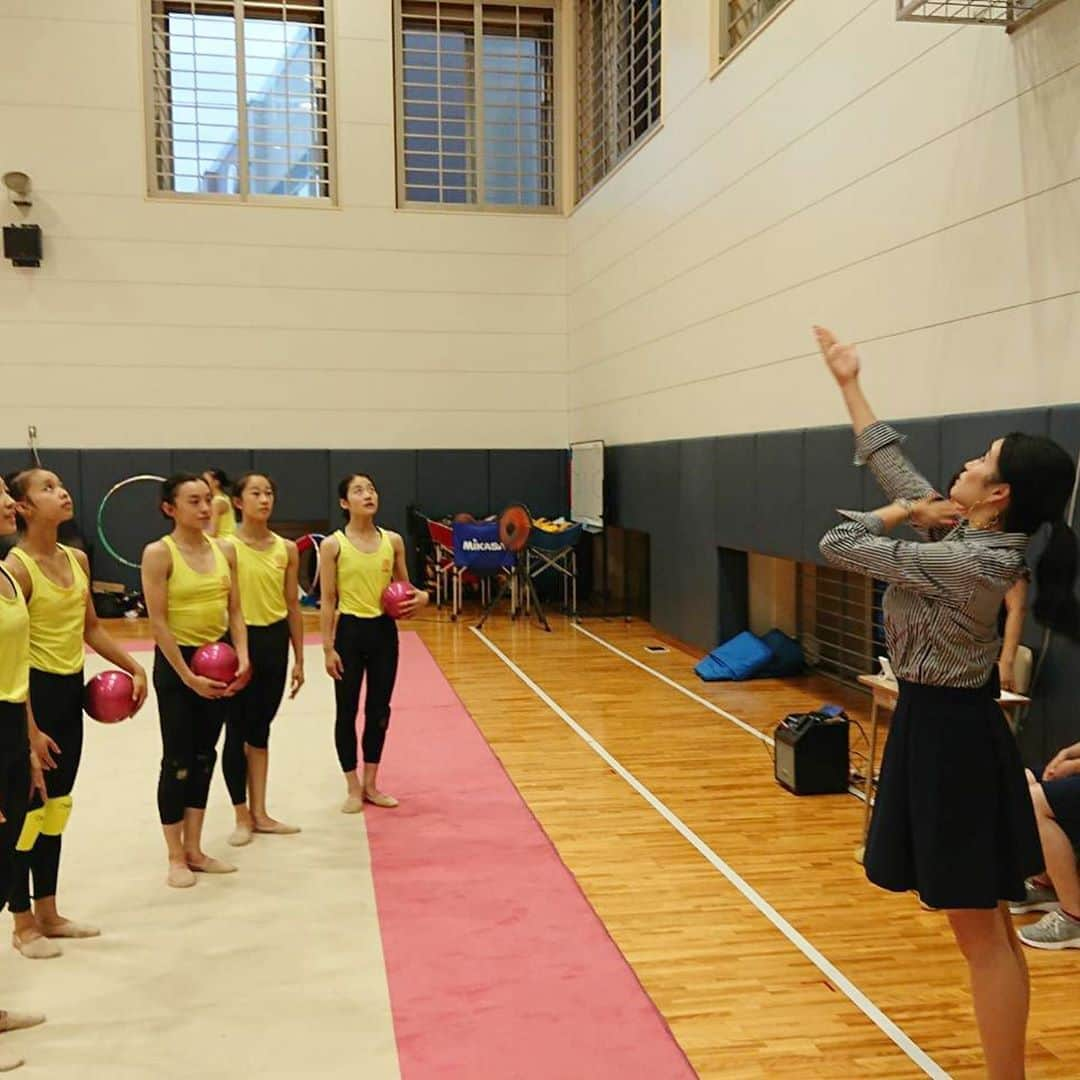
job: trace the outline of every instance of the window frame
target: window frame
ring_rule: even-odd
[[[155,78],[153,0],[140,0],[143,94],[144,105],[145,195],[150,200],[168,202],[194,202],[222,205],[248,205],[325,210],[339,210],[338,192],[337,151],[339,134],[336,116],[336,66],[334,54],[334,0],[321,0],[324,27],[327,179],[327,196],[273,195],[240,191],[234,194],[218,192],[180,192],[157,187],[157,146],[154,87]],[[244,58],[239,48],[236,56],[238,89],[244,86]],[[238,92],[238,131],[244,130],[247,113],[247,101],[241,102]],[[234,15],[243,14],[244,0],[233,0]]]
[[[664,60],[664,47],[666,14],[664,0],[659,1],[659,76],[657,82],[659,105],[657,118],[638,136],[629,145],[587,189],[582,190],[580,183],[581,161],[581,131],[580,116],[581,92],[581,74],[579,22],[577,4],[572,12],[573,30],[573,103],[574,135],[572,151],[573,165],[571,181],[574,195],[574,208],[581,206],[647,144],[651,141],[664,126],[665,118],[665,86],[666,66]]]
[[[772,24],[775,19],[790,7],[794,0],[781,0],[749,34],[734,45],[730,45],[730,0],[712,0],[712,25],[710,38],[713,48],[713,69],[710,77],[715,77],[732,59],[738,55]]]
[[[552,13],[552,86],[554,97],[552,108],[552,153],[553,203],[545,206],[514,205],[509,203],[424,201],[408,199],[405,167],[403,23],[402,0],[393,0],[392,35],[394,94],[395,178],[396,210],[429,213],[474,213],[546,216],[563,214],[563,188],[564,126],[562,96],[564,92],[563,69],[563,0],[463,0],[474,5],[474,25],[482,28],[484,3],[549,9]],[[481,130],[483,118],[483,103],[478,101],[476,127]],[[477,170],[477,193],[482,191],[483,172],[481,166]]]

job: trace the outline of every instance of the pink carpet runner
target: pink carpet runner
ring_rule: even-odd
[[[402,1079],[497,1078],[501,1080],[679,1080],[696,1076],[665,1023],[417,634],[401,635],[401,661],[390,734],[379,785],[403,799],[399,810],[365,812]],[[582,828],[604,828],[603,822],[582,822]]]

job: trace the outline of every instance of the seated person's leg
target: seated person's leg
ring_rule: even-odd
[[[1034,784],[1030,788],[1046,866],[1046,874],[1053,892],[1043,897],[1044,902],[1019,905],[1024,910],[1045,910],[1049,912],[1039,922],[1021,929],[1018,935],[1025,944],[1047,949],[1080,948],[1080,879],[1074,845],[1080,837],[1080,775]],[[1029,886],[1028,900],[1038,900],[1033,894],[1050,892],[1036,881]],[[1052,897],[1055,893],[1061,910],[1051,910]]]

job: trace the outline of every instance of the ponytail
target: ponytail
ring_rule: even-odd
[[[1075,591],[1078,566],[1078,544],[1076,536],[1064,518],[1058,518],[1052,523],[1047,544],[1035,568],[1037,589],[1033,606],[1035,620],[1050,630],[1060,633],[1074,640],[1080,640],[1080,608]]]

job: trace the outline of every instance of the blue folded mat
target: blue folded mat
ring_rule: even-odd
[[[748,631],[742,632],[719,646],[695,666],[695,673],[705,681],[740,681],[753,678],[780,677],[802,673],[804,666],[802,650],[798,643],[777,629],[772,629],[762,639]]]

